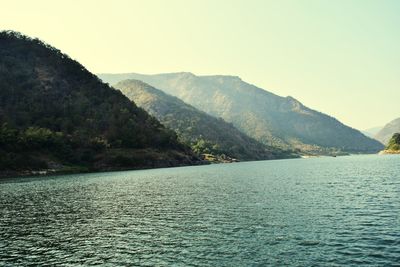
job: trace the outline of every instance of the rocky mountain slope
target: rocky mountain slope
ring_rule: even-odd
[[[294,157],[293,153],[264,145],[249,137],[222,119],[211,116],[185,103],[181,100],[165,93],[147,84],[137,80],[124,80],[113,86],[120,90],[126,96],[159,120],[165,126],[176,131],[180,139],[185,143],[191,146],[194,151],[203,154],[211,154],[219,158],[233,158],[241,160],[257,160]]]
[[[197,76],[191,73],[175,73],[151,75],[145,75],[132,73],[128,74],[100,74],[99,76],[103,81],[113,84],[121,80],[129,78],[141,80],[167,93],[177,97],[189,104],[216,117],[221,117],[251,137],[267,145],[285,148],[296,148],[310,153],[323,154],[340,151],[359,153],[368,153],[380,151],[384,147],[377,141],[365,136],[360,132],[343,124],[334,118],[306,107],[301,103],[292,97],[282,97],[245,82],[238,77],[232,76]]]

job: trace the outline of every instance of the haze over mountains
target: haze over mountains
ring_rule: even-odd
[[[15,32],[7,31],[0,34],[0,171],[22,171],[47,170],[68,171],[72,170],[89,171],[175,166],[201,164],[199,154],[209,153],[217,156],[247,160],[289,158],[303,154],[312,155],[335,155],[344,152],[364,153],[377,152],[383,148],[382,144],[343,124],[331,117],[308,108],[292,97],[281,97],[245,82],[235,76],[197,76],[191,73],[175,73],[154,75],[128,74],[100,74],[101,79],[116,86],[121,92],[104,83],[80,64],[50,45]],[[399,118],[380,131],[385,135],[385,128],[392,135],[399,125]]]
[[[395,133],[400,133],[400,118],[397,118],[385,125],[374,137],[375,139],[379,140],[382,144],[387,145],[389,141]]]
[[[181,100],[138,80],[124,80],[113,86],[120,90],[126,96],[159,120],[165,126],[176,131],[181,140],[192,147],[195,152],[202,154],[210,154],[218,156],[224,155],[241,160],[253,160],[283,158],[293,157],[292,153],[273,147],[268,147],[247,136],[232,125],[220,118],[216,118],[185,103]]]
[[[375,138],[375,135],[384,127],[382,126],[376,126],[378,127],[374,127],[363,130],[362,131],[363,134],[371,138]]]
[[[306,107],[292,97],[282,97],[245,82],[238,77],[218,75],[214,76],[197,76],[191,73],[176,73],[149,75],[145,75],[133,73],[123,74],[98,74],[103,81],[113,84],[126,79],[137,79],[149,84],[167,93],[177,97],[196,108],[216,117],[221,117],[251,137],[264,144],[282,148],[295,148],[309,153],[324,154],[339,151],[359,153],[375,153],[383,148],[382,144],[364,135],[360,132],[341,123],[334,118]]]
[[[195,164],[200,161],[189,148],[178,141],[175,133],[162,125],[118,91],[101,82],[97,77],[88,71],[80,64],[58,50],[36,39],[32,39],[15,32],[0,32],[0,171],[22,171],[48,169],[57,169],[64,170],[74,168],[81,170],[111,170],[127,168],[136,168]]]

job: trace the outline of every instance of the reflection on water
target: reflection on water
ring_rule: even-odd
[[[276,265],[311,266],[335,266],[354,265],[391,266],[400,263],[400,156],[360,156],[270,161],[137,171],[9,180],[0,181],[0,265],[76,265],[105,264],[111,266],[137,265],[148,266],[255,266]]]

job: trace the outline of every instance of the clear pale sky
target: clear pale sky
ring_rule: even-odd
[[[188,71],[198,74],[226,74],[239,76],[244,80],[282,96],[291,95],[310,107],[335,117],[354,128],[363,129],[383,125],[400,115],[400,1],[394,0],[277,0],[273,1],[261,0],[141,0],[135,1],[103,0],[33,1],[1,0],[0,28],[19,31],[33,37],[37,37],[58,48],[80,62],[92,72],[135,72],[147,74],[169,72]]]

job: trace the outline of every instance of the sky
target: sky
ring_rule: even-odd
[[[37,37],[61,50],[95,73],[107,73],[134,72],[147,74],[186,71],[199,75],[223,74],[239,76],[245,81],[282,96],[292,96],[307,106],[335,117],[347,125],[361,130],[383,125],[400,116],[400,1],[394,0],[247,0],[113,0],[34,0],[1,0],[0,29],[19,31],[32,37]]]

